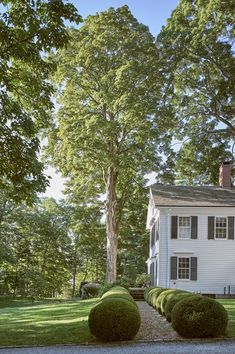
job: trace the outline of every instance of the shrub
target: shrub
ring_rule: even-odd
[[[129,293],[130,281],[127,277],[122,277],[111,283],[106,283],[101,286],[99,292],[98,296],[100,296],[100,297],[105,293],[114,287],[116,288],[117,286],[122,287],[124,287]]]
[[[173,294],[178,290],[174,289],[169,289],[167,290],[166,290],[160,294],[158,298],[158,302],[160,307],[159,313],[163,315],[164,317],[165,315],[165,309],[167,301],[168,301],[172,294]]]
[[[150,288],[146,288],[144,292],[144,298],[147,303],[148,301],[148,295],[151,290],[156,289],[153,287],[148,287]]]
[[[228,320],[227,312],[221,304],[211,298],[199,296],[195,295],[184,299],[178,302],[174,307],[171,314],[172,324],[173,328],[183,337],[192,338],[215,337],[222,335],[225,331],[227,326]]]
[[[151,306],[152,304],[152,302],[154,294],[160,289],[161,289],[163,288],[156,287],[154,288],[153,288],[148,292],[147,297],[147,301]]]
[[[167,298],[168,296],[176,291],[176,289],[165,289],[165,290],[161,292],[157,298],[156,303],[156,308],[161,315],[163,315],[165,314],[165,310],[164,308],[167,301]]]
[[[109,294],[105,297],[100,299],[103,301],[105,301],[107,299],[124,299],[131,302],[132,303],[137,307],[137,305],[131,295],[126,294],[122,293],[124,294],[115,293],[117,294]],[[105,296],[107,294],[106,292]]]
[[[150,275],[145,273],[141,273],[136,276],[136,280],[135,285],[138,287],[147,287],[151,282],[151,277]]]
[[[158,298],[162,292],[166,291],[168,289],[164,288],[159,288],[152,294],[151,299],[151,304],[154,308],[158,310],[157,304]]]
[[[140,315],[138,310],[136,306],[131,302],[127,300],[123,299],[108,298],[101,302],[96,305],[90,312],[88,322],[91,333],[101,340],[109,341],[128,340],[132,339],[137,333],[139,329],[140,325]]]
[[[103,295],[102,294],[101,300],[104,300],[110,298],[122,298],[130,301],[134,303],[135,303],[132,297],[129,292],[125,288],[117,286],[112,288]]]
[[[121,276],[123,277],[119,277],[115,282],[114,281],[115,285],[118,285],[127,289],[128,291],[131,285],[131,281],[128,277],[124,276]]]
[[[116,293],[121,293],[130,294],[128,290],[123,287],[119,286],[114,286],[111,288],[102,295],[102,297],[106,297],[104,296],[109,293],[111,294]]]
[[[195,296],[191,293],[186,291],[178,290],[176,290],[175,292],[169,295],[167,301],[165,305],[165,316],[168,322],[171,322],[171,313],[173,308],[176,304],[178,302],[186,297],[193,296]]]
[[[95,297],[97,297],[99,293],[100,287],[100,285],[96,283],[90,282],[89,282],[84,285],[83,285],[81,293],[83,299]]]

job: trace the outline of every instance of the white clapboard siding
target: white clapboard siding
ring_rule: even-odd
[[[160,232],[160,237],[159,244],[154,246],[151,252],[157,255],[157,265],[158,273],[156,276],[156,283],[158,286],[183,289],[200,293],[211,293],[222,294],[225,286],[227,291],[229,285],[231,292],[235,293],[235,240],[208,240],[208,216],[235,216],[235,208],[223,207],[199,207],[195,208],[191,207],[186,208],[159,208]],[[197,257],[197,281],[187,280],[170,280],[170,256],[185,257]],[[171,216],[198,216],[198,238],[186,240],[171,239]]]

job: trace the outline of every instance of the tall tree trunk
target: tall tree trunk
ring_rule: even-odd
[[[116,280],[117,272],[117,260],[118,234],[117,211],[117,197],[116,193],[117,181],[117,173],[112,166],[109,170],[107,179],[106,194],[107,199],[106,206],[106,223],[107,245],[107,250],[106,273],[106,282],[110,283]]]

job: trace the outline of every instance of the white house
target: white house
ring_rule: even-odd
[[[150,253],[148,261],[148,271],[152,276],[152,281],[155,286],[183,289],[188,291],[211,294],[235,293],[235,249],[234,228],[235,206],[235,189],[231,185],[231,164],[223,163],[220,169],[220,186],[216,187],[207,186],[201,187],[179,186],[166,186],[154,184],[150,188],[150,196],[147,225],[150,230]]]

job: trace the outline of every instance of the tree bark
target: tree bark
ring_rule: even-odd
[[[107,245],[107,249],[106,272],[106,282],[110,283],[116,280],[117,272],[117,257],[118,237],[118,233],[117,210],[117,196],[116,192],[117,182],[117,173],[113,167],[110,167],[108,172],[106,188],[106,223]]]

